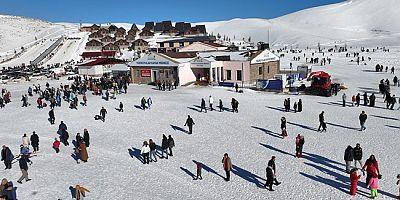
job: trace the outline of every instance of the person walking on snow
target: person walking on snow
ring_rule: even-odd
[[[361,160],[362,160],[363,153],[359,143],[357,143],[355,148],[353,148],[354,165],[355,168],[357,168],[357,162],[360,166],[361,169],[363,165]]]
[[[31,144],[33,148],[33,152],[35,153],[35,152],[39,151],[39,137],[34,130],[33,133],[30,137]]]
[[[143,110],[143,112],[146,108],[146,99],[143,97],[142,96],[141,102],[141,106]]]
[[[81,196],[84,197],[86,197],[86,192],[90,192],[89,190],[79,185],[76,185],[75,188],[75,198],[76,200],[80,200],[82,199]]]
[[[302,101],[300,98],[299,100],[297,108],[298,106],[298,112],[302,112]]]
[[[356,96],[354,94],[352,97],[352,104],[353,108],[356,101]]]
[[[2,147],[1,156],[1,161],[4,161],[5,167],[5,169],[11,169],[12,167],[12,161],[14,158],[14,156],[11,151],[7,146],[3,145]]]
[[[342,97],[343,107],[347,106],[346,105],[346,99],[347,97],[345,93],[343,93]]]
[[[157,162],[156,153],[156,146],[155,142],[151,139],[149,140],[150,156],[150,162]]]
[[[58,152],[59,154],[60,149],[59,151],[60,143],[60,141],[56,138],[55,137],[53,144],[53,148],[57,154]]]
[[[201,163],[197,162],[196,163],[196,178],[195,176],[194,180],[202,180],[202,174],[201,176],[202,172],[202,168]]]
[[[369,159],[367,159],[362,169],[364,172],[365,168],[367,173],[366,180],[366,184],[368,184],[373,176],[381,174],[380,173],[379,168],[377,160],[376,160],[374,155],[371,155]]]
[[[164,154],[166,154],[166,159],[168,159],[168,150],[169,144],[168,146],[168,141],[167,137],[163,134],[163,137],[161,145],[162,151],[162,158],[164,158]]]
[[[123,112],[123,104],[124,103],[120,102],[119,107],[119,112]]]
[[[195,125],[194,121],[193,120],[190,116],[189,114],[188,117],[184,125],[184,126],[188,126],[189,130],[188,134],[192,134],[192,129],[193,125]]]
[[[87,162],[88,158],[88,155],[86,146],[85,142],[81,142],[81,143],[78,148],[80,151],[81,159],[83,162]]]
[[[219,106],[220,112],[223,112],[223,104],[221,99],[219,99]]]
[[[48,114],[49,116],[49,120],[52,125],[56,122],[55,121],[54,111],[55,110],[51,109]]]
[[[141,149],[141,154],[143,157],[143,164],[149,164],[149,160],[150,148],[147,142],[148,141],[144,141],[143,145]]]
[[[150,109],[152,104],[153,104],[151,97],[150,96],[147,100],[148,109]]]
[[[281,135],[283,139],[287,136],[286,125],[286,119],[287,118],[283,117],[281,119]]]
[[[210,95],[209,97],[209,101],[210,111],[213,111],[213,103],[214,101],[212,96]]]
[[[360,96],[359,92],[356,96],[356,106],[359,107],[360,103],[361,98],[360,100]]]
[[[301,136],[299,133],[295,140],[296,148],[296,156],[297,158],[301,158],[302,156],[303,146],[305,142],[304,137],[305,136]]]
[[[363,112],[359,115],[360,127],[361,125],[360,131],[362,131],[366,130],[365,123],[367,119],[367,113],[366,115],[365,111],[361,111]]]
[[[172,156],[173,156],[173,152],[172,151],[173,147],[175,147],[174,139],[173,139],[171,135],[168,136],[168,141],[169,155]]]
[[[29,147],[30,143],[29,137],[25,134],[24,134],[22,138],[22,145],[25,147]]]
[[[204,111],[203,110],[204,108],[206,114],[207,112],[205,101],[203,97],[201,100],[201,111],[200,112]]]
[[[273,170],[271,166],[267,166],[266,171],[266,182],[264,186],[265,188],[269,188],[270,191],[275,191],[272,188],[273,184],[274,176]]]
[[[346,165],[346,173],[350,173],[351,168],[352,168],[351,164],[353,161],[354,157],[353,152],[353,148],[349,145],[346,149],[344,154],[344,158]]]
[[[320,125],[319,126],[318,131],[321,131],[321,127],[322,127],[322,131],[325,131],[326,133],[326,124],[324,120],[324,111],[322,111],[319,115],[319,121]]]
[[[28,157],[27,155],[22,155],[20,159],[19,160],[19,164],[22,174],[22,175],[17,182],[21,184],[22,184],[22,180],[26,179],[26,182],[30,181],[32,179],[29,179],[28,174],[28,162],[31,162]]]
[[[223,158],[222,160],[223,166],[224,172],[225,170],[226,176],[225,181],[230,181],[230,172],[232,169],[232,163],[230,158],[227,153],[225,153]]]
[[[103,106],[102,109],[100,111],[100,115],[103,122],[105,122],[105,118],[107,113],[107,111]]]
[[[276,168],[275,161],[276,157],[274,156],[272,156],[270,160],[268,162],[268,166],[269,166],[272,168],[273,172],[273,181],[275,185],[277,185],[282,184],[277,180],[276,175]]]
[[[350,180],[351,182],[350,193],[353,197],[354,196],[356,195],[357,185],[359,180],[361,176],[357,172],[358,169],[357,168],[353,168],[352,170],[351,168],[350,175]]]
[[[371,198],[374,199],[377,197],[378,193],[378,184],[379,180],[378,179],[378,175],[376,174],[374,174],[371,178],[368,184],[367,188],[370,188]]]
[[[83,140],[85,143],[86,147],[89,147],[90,145],[90,136],[88,131],[85,127],[84,132]]]

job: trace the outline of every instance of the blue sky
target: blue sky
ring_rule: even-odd
[[[79,22],[98,23],[121,22],[135,23],[142,24],[146,21],[159,21],[166,20],[196,22],[225,20],[235,18],[272,18],[280,16],[296,11],[311,7],[340,2],[345,0],[110,0],[106,1],[100,0],[0,0],[0,14],[24,16],[46,20],[53,22]]]

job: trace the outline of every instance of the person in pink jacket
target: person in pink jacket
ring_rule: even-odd
[[[370,180],[368,184],[368,188],[370,188],[371,194],[371,198],[373,199],[377,197],[378,191],[377,193],[378,185],[378,176],[375,174]]]

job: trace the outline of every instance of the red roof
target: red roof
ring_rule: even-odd
[[[126,63],[122,60],[121,60],[113,58],[97,58],[97,59],[90,61],[89,62],[78,65],[77,66],[89,67],[89,68],[93,66],[100,65],[115,64]]]
[[[85,58],[103,57],[115,57],[116,51],[103,51],[101,52],[83,52],[81,56]]]

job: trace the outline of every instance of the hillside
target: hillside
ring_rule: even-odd
[[[63,26],[53,24],[45,21],[28,18],[23,17],[13,16],[0,15],[0,52],[3,52],[19,48],[30,43],[35,41],[35,38],[39,39],[62,32]]]
[[[235,19],[227,21],[205,23],[209,32],[224,34],[231,37],[235,36],[239,38],[251,36],[254,41],[268,41],[268,30],[270,30],[270,42],[274,45],[300,45],[302,46],[315,45],[319,42],[323,44],[345,43],[352,44],[369,45],[367,46],[385,45],[396,46],[400,44],[400,25],[398,22],[400,19],[400,14],[397,10],[400,5],[400,1],[396,0],[352,0],[341,3],[317,7],[304,10],[270,20],[258,19]]]

